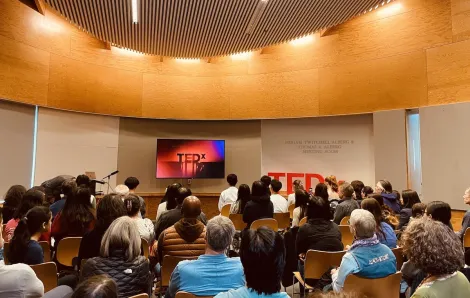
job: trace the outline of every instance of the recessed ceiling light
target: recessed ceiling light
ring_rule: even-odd
[[[314,41],[314,36],[312,35],[309,35],[305,36],[289,41],[290,44],[295,46],[304,45],[310,43]]]
[[[200,61],[200,59],[196,58],[175,58],[175,61],[183,63],[199,63]]]
[[[232,60],[245,60],[249,59],[252,55],[252,52],[243,52],[241,53],[233,54],[230,56]]]
[[[132,17],[133,23],[138,23],[138,9],[137,0],[131,0],[132,2]]]

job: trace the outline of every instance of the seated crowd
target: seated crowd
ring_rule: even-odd
[[[140,294],[164,293],[167,298],[174,298],[182,291],[198,296],[215,296],[219,298],[285,298],[289,295],[280,288],[293,285],[294,272],[299,272],[302,283],[300,290],[313,289],[312,297],[361,297],[360,292],[349,292],[347,281],[351,275],[369,279],[379,279],[394,275],[400,270],[402,278],[398,295],[416,297],[470,297],[470,249],[466,253],[461,241],[470,223],[470,211],[465,214],[460,232],[452,231],[450,204],[437,200],[424,205],[415,191],[405,189],[401,194],[393,189],[389,180],[379,180],[374,189],[359,181],[338,183],[335,176],[330,176],[308,193],[299,179],[293,182],[293,193],[286,198],[281,195],[282,183],[265,175],[250,185],[242,184],[237,189],[238,179],[234,173],[226,176],[229,187],[221,193],[217,207],[222,214],[226,209],[230,217],[219,215],[207,220],[201,201],[187,188],[178,183],[169,185],[158,207],[154,222],[147,218],[145,200],[134,193],[139,184],[138,178],[130,177],[111,194],[95,198],[90,191],[90,179],[83,174],[75,178],[59,176],[38,187],[27,190],[22,186],[14,185],[7,191],[0,219],[5,223],[0,241],[0,297],[129,297]],[[342,260],[325,271],[321,279],[304,279],[309,264],[308,255],[309,250],[328,252],[342,252]],[[35,275],[34,266],[45,262],[44,242],[48,244],[52,259],[61,273],[57,287],[44,294],[44,284]],[[58,243],[68,237],[82,237],[72,268],[60,264],[57,259]],[[250,228],[255,221],[272,218],[276,213],[291,214],[291,225],[286,229],[273,230],[265,225],[255,229]],[[168,285],[163,285],[162,272],[172,262],[176,263]],[[239,214],[244,223],[237,232],[230,214]],[[351,243],[344,243],[344,227],[352,237]],[[470,188],[464,192],[463,201],[470,205]],[[397,251],[405,261],[401,268],[397,268]]]

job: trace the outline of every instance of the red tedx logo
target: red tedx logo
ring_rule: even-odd
[[[292,187],[293,182],[295,179],[299,179],[304,178],[305,183],[304,181],[305,189],[307,190],[312,187],[312,179],[314,178],[319,181],[317,182],[320,183],[324,183],[325,180],[323,176],[319,174],[315,173],[288,173],[272,172],[268,172],[268,176],[272,177],[274,179],[280,180],[281,177],[287,177],[286,181],[287,193],[289,194],[293,192]]]

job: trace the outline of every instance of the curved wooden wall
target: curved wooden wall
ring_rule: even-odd
[[[265,48],[246,61],[232,61],[230,57],[217,58],[194,64],[183,63],[167,58],[137,54],[117,49],[106,50],[104,44],[72,25],[48,9],[44,17],[16,0],[0,0],[0,98],[55,108],[103,114],[137,117],[187,119],[243,119],[300,117],[371,112],[378,110],[415,107],[465,101],[470,99],[470,0],[397,0],[393,5],[401,5],[395,12],[377,10],[334,28],[323,37],[316,36],[314,43],[296,47],[286,44]]]

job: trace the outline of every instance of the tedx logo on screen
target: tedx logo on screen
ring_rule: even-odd
[[[183,173],[186,176],[190,176],[194,175],[199,172],[202,171],[203,164],[199,164],[200,161],[206,159],[206,154],[202,153],[201,154],[193,153],[177,153],[178,158],[178,162],[180,163]],[[189,168],[188,170],[188,166],[189,164]]]

